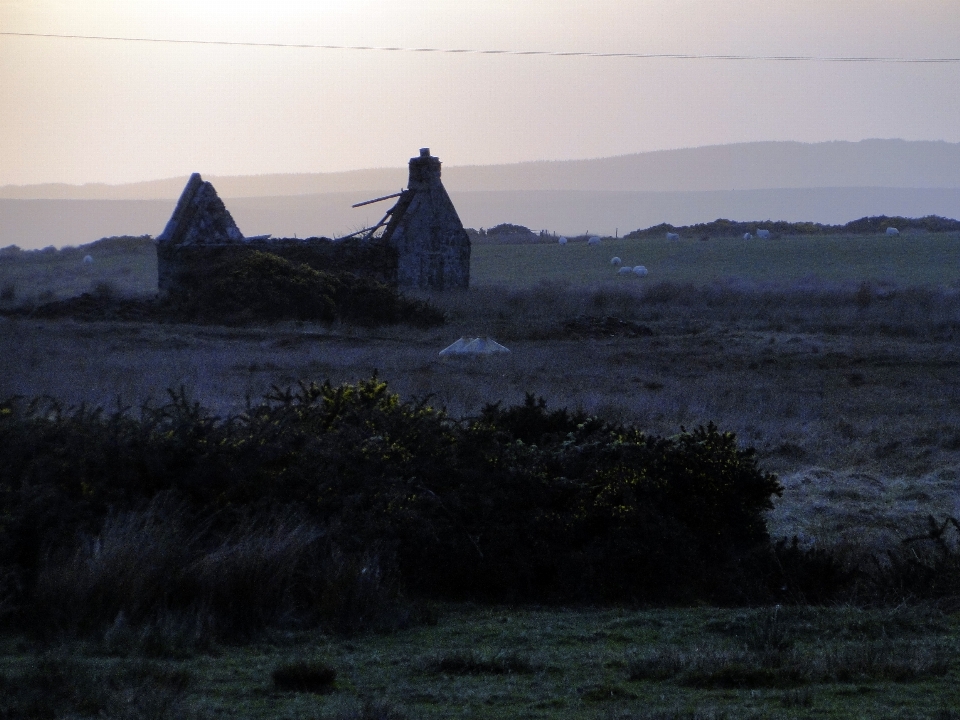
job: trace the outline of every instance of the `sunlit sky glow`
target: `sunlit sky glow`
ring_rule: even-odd
[[[460,165],[610,156],[651,150],[759,140],[856,140],[876,137],[960,141],[960,64],[933,65],[703,61],[455,55],[132,43],[0,36],[0,184],[123,182],[184,175],[195,170],[210,175],[330,171],[402,165],[420,146],[428,146],[448,164]],[[960,14],[955,0],[537,0],[343,0],[218,2],[183,0],[0,0],[0,31],[284,43],[538,50],[770,55],[960,57]]]

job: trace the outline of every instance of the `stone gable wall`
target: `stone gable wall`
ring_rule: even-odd
[[[355,238],[335,241],[324,238],[294,239],[244,238],[213,186],[196,173],[191,176],[163,233],[157,237],[158,285],[161,297],[186,296],[221,273],[230,262],[248,252],[261,251],[328,273],[349,272],[362,277],[373,278],[392,287],[437,290],[464,289],[469,286],[470,240],[441,181],[441,162],[424,147],[419,156],[410,159],[408,187],[387,215],[390,219],[380,239],[362,240]]]

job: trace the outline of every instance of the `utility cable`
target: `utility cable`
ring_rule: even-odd
[[[960,64],[960,57],[934,57],[842,56],[718,54],[571,51],[488,49],[469,49],[422,47],[405,47],[238,41],[182,39],[15,32],[0,31],[0,36],[5,36],[167,44],[175,44],[325,50],[482,55],[641,59],[796,62],[821,63],[881,63],[904,64]]]

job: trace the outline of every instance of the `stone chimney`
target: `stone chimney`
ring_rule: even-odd
[[[469,287],[470,240],[441,181],[441,163],[438,157],[431,156],[429,148],[422,148],[418,157],[410,158],[408,185],[390,212],[390,219],[382,238],[395,248],[398,256],[398,284],[402,287],[443,290]]]
[[[425,190],[433,183],[439,183],[441,175],[441,163],[439,158],[431,156],[429,148],[420,148],[420,156],[409,159],[409,173],[408,190]]]

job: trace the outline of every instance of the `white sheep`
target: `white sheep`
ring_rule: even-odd
[[[610,264],[617,267],[622,266],[622,262],[620,258],[616,256],[612,258],[611,257]]]
[[[598,236],[591,236],[588,241],[588,245],[599,245],[602,239]]]
[[[640,277],[644,277],[648,275],[648,269],[644,266],[640,265],[633,268],[633,273]]]
[[[623,266],[618,269],[617,274],[620,275],[624,275],[633,274],[633,268],[629,266]]]
[[[752,237],[752,235],[748,232],[743,235],[743,239],[746,240],[750,240]]]
[[[667,232],[666,235],[666,239],[669,241],[674,241],[679,240],[679,234],[675,233]]]
[[[891,236],[896,236],[900,234],[898,229],[894,227],[888,227],[886,230],[886,235]]]
[[[93,259],[91,255],[86,255],[83,259],[82,261],[84,265],[90,265],[93,263]]]
[[[770,231],[766,229],[757,229],[757,237],[763,239],[770,239]]]
[[[558,244],[563,245],[567,244],[568,241],[566,237],[562,236],[560,236],[558,240]]]

